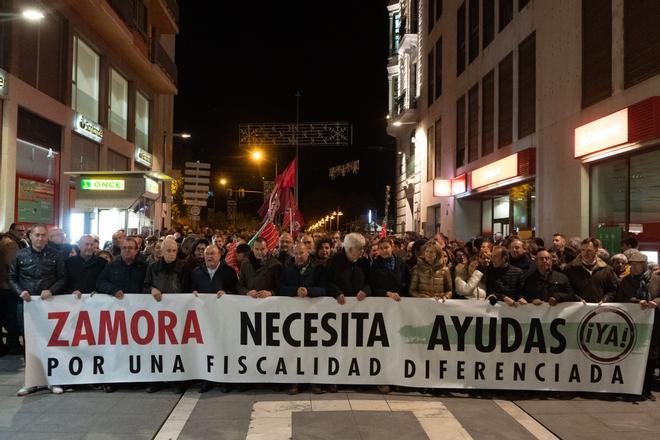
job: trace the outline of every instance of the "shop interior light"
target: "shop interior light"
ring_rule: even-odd
[[[41,20],[45,18],[45,17],[44,13],[37,9],[31,8],[23,11],[22,10],[21,16],[25,19],[29,21],[36,22]]]

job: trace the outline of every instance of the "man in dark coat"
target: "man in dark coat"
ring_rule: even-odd
[[[268,256],[268,250],[266,240],[260,236],[254,241],[251,253],[249,254],[248,259],[241,264],[237,290],[239,294],[247,295],[254,298],[264,298],[274,295],[282,265],[276,258]]]
[[[402,296],[408,296],[408,292],[410,279],[409,266],[399,257],[394,254],[394,248],[392,240],[388,238],[381,238],[378,243],[379,248],[378,255],[374,260],[370,272],[370,285],[374,296],[389,297],[398,302]]]
[[[293,258],[292,255],[293,240],[292,235],[284,231],[279,238],[279,243],[277,251],[275,256],[280,262],[284,267]]]
[[[367,295],[371,294],[371,289],[368,282],[369,270],[369,262],[366,258],[362,257],[364,247],[366,242],[363,236],[357,232],[345,235],[343,249],[332,257],[329,262],[327,267],[328,273],[328,294],[336,298],[339,304],[345,304],[345,296],[356,297],[358,301],[362,301]]]
[[[123,298],[124,293],[139,293],[143,291],[144,280],[146,275],[147,265],[144,261],[137,259],[138,253],[138,244],[134,239],[129,237],[123,240],[120,257],[107,264],[97,280],[97,291],[106,294],[112,295],[119,299]]]
[[[524,244],[521,240],[517,239],[513,239],[509,245],[509,251],[510,255],[509,264],[519,268],[523,271],[523,275],[526,276],[534,271],[535,267],[534,263],[530,257],[526,249]]]
[[[523,271],[517,267],[513,266],[509,263],[509,253],[506,247],[502,246],[495,246],[492,251],[491,258],[491,265],[488,269],[484,268],[486,276],[486,285],[488,298],[491,303],[498,301],[503,301],[510,306],[517,306],[518,303],[525,304],[526,300],[522,295]]]
[[[286,264],[280,275],[278,286],[278,296],[315,297],[326,296],[326,272],[323,266],[315,264],[310,256],[308,248],[304,243],[299,242],[294,246],[293,253],[293,259]]]
[[[205,249],[204,254],[205,263],[201,266],[196,267],[191,274],[191,288],[193,293],[212,293],[220,297],[225,294],[236,294],[237,276],[235,270],[221,261],[221,252],[217,245],[210,245]]]
[[[178,249],[178,245],[174,239],[167,239],[163,241],[161,248],[162,256],[155,262],[149,265],[147,269],[144,281],[144,292],[152,295],[156,301],[161,301],[163,293],[183,293],[184,262],[177,259]]]
[[[9,283],[9,269],[15,258],[19,250],[26,247],[25,236],[25,226],[21,224],[12,223],[6,234],[0,234],[0,327],[4,326],[7,331],[7,340],[4,346],[0,340],[0,355],[8,353],[11,354],[21,354],[23,351],[19,339],[20,333],[17,314],[18,297],[11,291]]]
[[[575,294],[568,278],[564,274],[553,269],[552,258],[551,254],[547,250],[543,249],[537,252],[536,263],[534,270],[525,278],[523,291],[526,301],[538,305],[546,302],[551,305],[555,305],[560,302],[573,301],[580,301],[580,298]]]
[[[20,298],[17,313],[19,321],[19,328],[23,330],[23,302],[30,302],[32,295],[38,295],[45,300],[50,299],[55,295],[65,294],[66,272],[63,258],[56,250],[47,246],[48,240],[46,226],[38,225],[33,228],[30,237],[32,246],[19,250],[10,269],[9,282],[14,294]],[[20,396],[24,396],[37,390],[37,388],[24,386],[16,394]],[[55,394],[64,393],[61,386],[49,386],[51,392]]]
[[[588,238],[582,241],[580,253],[573,262],[568,265],[565,272],[570,281],[574,291],[578,296],[586,302],[595,303],[599,303],[610,298],[615,297],[618,287],[618,279],[612,268],[597,256],[598,242],[595,238]]]
[[[94,254],[96,247],[94,238],[90,235],[85,235],[79,239],[80,254],[75,256],[70,257],[65,260],[66,274],[66,292],[80,298],[82,293],[90,293],[96,291],[96,283],[100,274],[106,266],[107,262],[104,258],[99,257]]]

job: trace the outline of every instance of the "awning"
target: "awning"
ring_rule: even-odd
[[[93,209],[97,208],[106,209],[131,209],[140,199],[156,200],[160,197],[161,191],[160,183],[172,180],[170,176],[163,173],[151,171],[91,171],[89,172],[65,172],[64,174],[70,176],[76,185],[76,198],[74,207],[78,209]]]

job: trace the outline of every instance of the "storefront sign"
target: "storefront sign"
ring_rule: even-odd
[[[73,126],[73,130],[77,133],[90,139],[100,143],[103,138],[103,128],[98,124],[86,118],[80,113],[76,113]]]
[[[575,129],[575,150],[574,157],[576,158],[608,148],[628,142],[628,109],[626,108]]]
[[[325,383],[355,385],[380,384],[427,388],[462,388],[599,392],[641,394],[654,314],[636,304],[583,304],[579,302],[511,308],[501,303],[492,307],[487,301],[449,300],[440,304],[433,299],[402,298],[400,303],[375,297],[363,302],[349,297],[342,306],[332,298],[298,298],[276,297],[258,301],[241,295],[185,294],[164,294],[160,303],[147,294],[126,294],[121,301],[109,295],[84,295],[81,300],[66,294],[47,301],[35,296],[25,310],[26,386],[99,383],[207,380],[216,382],[291,383]]]
[[[452,195],[451,186],[451,180],[447,179],[434,179],[433,184],[433,197],[446,197]]]
[[[141,148],[137,147],[135,150],[135,161],[138,163],[150,168],[152,166],[153,160],[153,156],[147,151]]]
[[[474,189],[481,187],[507,179],[518,176],[518,154],[516,153],[480,168],[475,170],[470,173],[471,177],[471,188]]]
[[[152,179],[145,177],[145,191],[150,193],[159,194],[160,190],[159,189],[159,184],[155,181]]]
[[[102,191],[123,191],[125,188],[125,181],[121,179],[81,179],[80,184],[81,190]]]
[[[53,224],[54,220],[54,212],[55,186],[52,184],[19,177],[18,182],[17,207],[17,222],[23,223]]]
[[[7,74],[4,70],[0,69],[0,96],[6,96],[7,94],[7,80],[8,76]]]
[[[464,173],[463,175],[456,177],[451,180],[451,195],[455,195],[460,194],[466,191],[466,176]]]

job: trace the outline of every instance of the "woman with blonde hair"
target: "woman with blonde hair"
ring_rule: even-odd
[[[447,257],[438,243],[434,240],[430,240],[422,247],[422,255],[418,258],[416,263],[412,270],[410,288],[410,296],[424,298],[432,298],[444,300],[452,297],[452,282],[450,270],[447,264]]]

